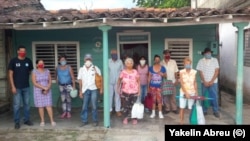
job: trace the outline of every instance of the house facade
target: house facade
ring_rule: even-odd
[[[221,80],[220,86],[222,89],[232,94],[236,94],[237,71],[237,51],[238,45],[237,47],[238,30],[234,25],[233,27],[233,23],[220,23],[219,26],[219,36],[220,52],[224,52],[220,54],[220,82]],[[245,79],[243,79],[243,92],[244,100],[246,103],[250,103],[250,80],[246,78],[250,77],[250,50],[249,52],[250,45],[250,41],[249,43],[250,38],[249,33],[250,35],[250,25],[249,25],[245,27],[244,28],[244,50],[243,57],[244,55],[243,62],[244,60],[243,74]],[[198,2],[196,6],[200,8],[229,8],[233,10],[238,9],[245,8],[249,8],[250,6],[250,1],[238,0],[233,1],[233,2],[229,0],[219,0],[221,1],[212,0],[206,1],[208,0],[204,0],[202,1],[198,1]]]
[[[39,1],[26,1],[18,0],[15,6],[7,1],[3,1],[6,7],[2,7],[3,11],[0,15],[0,28],[3,38],[2,47],[5,53],[4,69],[3,77],[6,93],[1,95],[10,101],[11,97],[8,91],[7,65],[10,59],[16,55],[16,50],[19,45],[24,45],[27,49],[27,55],[35,62],[36,59],[43,59],[46,67],[50,69],[53,81],[52,92],[53,90],[53,103],[55,107],[59,96],[58,87],[55,81],[55,68],[58,64],[58,56],[61,54],[67,54],[68,58],[68,63],[74,68],[75,77],[79,69],[83,64],[83,58],[86,53],[91,53],[93,57],[93,61],[101,70],[104,77],[104,88],[103,103],[105,115],[109,115],[108,102],[108,67],[107,67],[110,50],[114,48],[118,50],[119,56],[122,60],[125,55],[132,57],[137,64],[138,58],[142,55],[146,56],[149,64],[152,65],[154,55],[157,54],[161,56],[164,49],[170,49],[172,52],[172,58],[176,60],[179,70],[183,68],[182,64],[183,58],[188,56],[193,60],[192,65],[195,69],[198,61],[202,57],[201,52],[207,47],[211,47],[214,53],[214,56],[219,58],[220,55],[218,46],[219,38],[219,28],[218,24],[224,22],[233,23],[231,22],[240,23],[248,21],[250,13],[247,9],[232,11],[225,9],[199,9],[185,8],[177,9],[173,8],[165,9],[143,8],[123,9],[100,9],[85,11],[87,10],[77,10],[71,9],[55,11],[46,11]],[[72,101],[74,107],[81,107],[81,100],[77,98]],[[109,126],[108,116],[104,116],[105,126]],[[200,79],[198,75],[197,80],[200,93]],[[30,98],[33,99],[33,93]],[[34,105],[32,100],[31,106]],[[230,17],[234,14],[234,18]]]

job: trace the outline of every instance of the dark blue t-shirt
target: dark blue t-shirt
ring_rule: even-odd
[[[153,67],[152,65],[149,69],[149,71],[151,74],[151,78],[149,86],[152,87],[160,88],[161,86],[162,80],[162,76],[157,73],[159,72],[155,72],[153,69]],[[165,73],[166,73],[166,71],[165,67],[162,66],[160,70],[160,72]]]
[[[33,65],[31,60],[28,58],[23,59],[25,60],[21,60],[16,57],[12,59],[9,64],[8,69],[8,70],[12,70],[13,72],[13,76],[14,84],[17,89],[20,89],[29,87],[29,77],[30,73],[33,69]]]

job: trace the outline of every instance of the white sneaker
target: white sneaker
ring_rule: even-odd
[[[163,112],[159,112],[159,118],[162,119],[164,118],[163,114],[161,113]]]
[[[155,113],[152,113],[150,116],[150,118],[155,118]]]

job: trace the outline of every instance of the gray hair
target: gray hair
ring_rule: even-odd
[[[133,66],[134,64],[134,62],[132,58],[129,57],[125,59],[125,65],[129,62],[131,62]]]

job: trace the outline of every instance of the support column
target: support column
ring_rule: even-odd
[[[243,22],[241,23],[233,23],[233,26],[237,27],[238,31],[237,48],[237,70],[236,93],[236,124],[242,124],[243,122],[243,87],[243,73],[244,73],[243,69],[243,65],[244,57],[243,59],[244,53],[243,55],[244,45],[244,27],[248,25],[250,23]]]
[[[110,110],[109,103],[110,105],[109,96],[109,88],[108,83],[109,85],[108,79],[109,79],[108,62],[108,30],[112,29],[111,28],[111,26],[103,25],[98,27],[103,33],[103,83],[104,87],[103,89],[104,103],[104,127],[109,128],[110,126]]]

